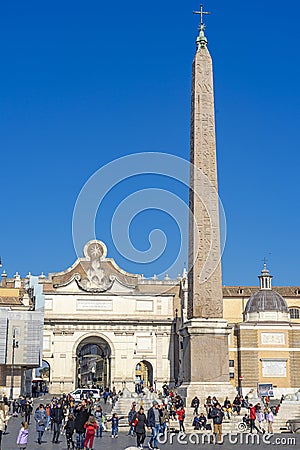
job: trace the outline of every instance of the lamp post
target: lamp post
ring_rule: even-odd
[[[11,382],[10,395],[10,399],[13,400],[14,381],[14,366],[15,354],[15,350],[19,345],[17,340],[16,342],[16,331],[17,330],[13,329],[12,349],[12,355],[11,374]]]
[[[82,358],[81,360],[82,356],[80,351],[77,356],[77,387],[81,388],[81,368]]]

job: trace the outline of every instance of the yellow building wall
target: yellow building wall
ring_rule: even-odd
[[[18,289],[20,288],[0,288],[0,296],[3,297],[19,297],[20,290]]]

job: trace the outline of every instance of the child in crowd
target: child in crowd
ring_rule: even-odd
[[[75,444],[73,440],[73,437],[75,425],[75,419],[73,414],[71,412],[68,416],[68,419],[64,427],[65,432],[66,434],[67,446],[68,450],[72,447],[73,450],[74,450],[75,446]]]
[[[19,448],[19,450],[25,450],[27,446],[28,440],[28,423],[24,421],[21,424],[21,428],[19,432],[17,440],[17,444]]]
[[[96,437],[98,437],[102,438],[103,428],[103,423],[104,415],[101,406],[97,406],[96,410],[94,415],[98,425],[98,427],[96,431]]]
[[[263,424],[264,424],[265,416],[264,411],[263,413],[262,408],[259,408],[259,409],[257,413],[258,427],[260,431],[264,433],[265,432]]]
[[[111,433],[112,431],[111,437],[113,438],[117,438],[118,436],[118,434],[119,420],[124,418],[124,416],[118,417],[117,413],[113,413],[113,415],[110,420],[109,418],[107,421],[108,422],[112,422],[112,428]]]
[[[93,443],[95,435],[96,430],[98,427],[98,425],[94,415],[90,415],[89,419],[88,420],[84,425],[84,427],[86,430],[86,432],[84,444],[84,450],[88,449],[86,448],[92,449],[93,447]]]

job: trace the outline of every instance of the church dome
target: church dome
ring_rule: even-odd
[[[275,311],[288,312],[288,307],[286,302],[280,294],[275,291],[271,290],[260,290],[254,294],[248,301],[246,305],[245,312],[246,313],[262,311]]]
[[[259,277],[260,281],[260,290],[250,297],[245,307],[244,316],[246,321],[289,321],[289,311],[288,306],[284,298],[278,293],[272,290],[272,276],[264,263],[264,267]]]

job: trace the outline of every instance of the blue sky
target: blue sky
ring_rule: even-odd
[[[0,253],[6,270],[11,276],[17,269],[22,275],[63,270],[76,259],[72,238],[72,216],[75,203],[82,186],[96,170],[119,157],[138,152],[165,152],[189,159],[189,131],[191,64],[195,48],[198,20],[191,12],[200,6],[194,1],[166,1],[139,2],[135,0],[107,2],[101,1],[12,1],[0,5],[0,42],[1,60],[0,83],[0,166],[1,188]],[[225,209],[228,233],[223,260],[223,282],[227,285],[256,284],[263,258],[267,257],[276,284],[300,284],[298,263],[300,218],[299,203],[299,26],[300,3],[292,1],[265,0],[261,2],[231,0],[217,2],[208,0],[204,6],[213,13],[206,20],[210,51],[214,61],[219,180],[220,194]],[[154,228],[163,228],[170,243],[163,258],[147,267],[135,265],[119,255],[114,248],[109,232],[111,217],[117,204],[137,188],[156,187],[173,190],[181,199],[186,199],[186,191],[176,184],[156,177],[148,176],[116,187],[102,205],[96,225],[97,237],[108,243],[109,253],[126,270],[148,274],[162,271],[167,260],[173,257],[178,245],[177,224],[164,213],[150,210],[136,217],[131,230],[133,242],[140,249],[147,249],[149,232]]]

